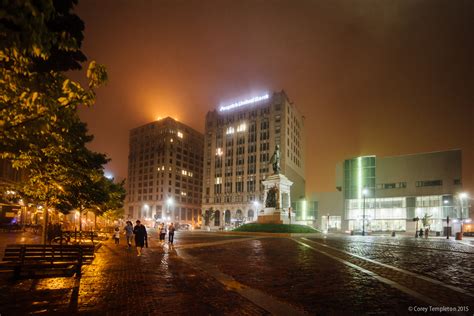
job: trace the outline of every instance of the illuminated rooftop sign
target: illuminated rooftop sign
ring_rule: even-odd
[[[226,111],[245,105],[255,103],[260,101],[265,100],[269,98],[269,96],[270,95],[266,94],[265,95],[254,97],[253,98],[240,101],[226,106],[221,106],[219,109],[219,111]]]

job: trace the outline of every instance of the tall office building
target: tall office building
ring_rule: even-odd
[[[291,190],[291,200],[295,201],[305,195],[304,163],[304,118],[289,100],[286,93],[282,91],[271,95],[267,94],[220,107],[207,113],[205,129],[204,154],[203,211],[215,210],[215,218],[209,222],[210,226],[220,226],[231,225],[236,221],[254,221],[257,217],[257,211],[264,207],[263,202],[264,190],[261,181],[273,172],[269,161],[275,149],[275,144],[280,146],[281,172],[289,178],[293,183]]]
[[[203,135],[190,127],[169,117],[162,119],[131,130],[129,144],[128,185],[126,203],[126,211],[128,218],[143,219],[148,225],[152,225],[155,221],[187,223],[194,224],[198,222],[201,211],[203,146]]]

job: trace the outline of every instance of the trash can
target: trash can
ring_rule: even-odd
[[[396,236],[395,230],[394,232],[393,230],[391,236],[394,237]]]
[[[440,237],[440,232],[436,232],[436,236],[439,237]]]
[[[457,232],[455,235],[455,240],[462,240],[462,236],[461,232]]]
[[[352,229],[350,233],[352,235],[354,235],[354,231]]]

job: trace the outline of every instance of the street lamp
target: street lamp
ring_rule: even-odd
[[[363,202],[363,219],[362,236],[365,236],[365,199],[367,194],[368,196],[368,190],[369,189],[365,188],[362,190]]]
[[[252,203],[255,209],[255,211],[254,215],[251,220],[253,221],[253,220],[255,216],[256,213],[258,217],[258,212],[259,202],[256,200],[254,200],[253,203]]]
[[[144,216],[142,212],[142,215],[145,219],[145,221],[148,217],[149,206],[148,204],[144,204],[144,207],[143,207],[145,211],[145,215]]]
[[[448,213],[449,212],[446,212],[447,216],[446,221],[447,221],[446,232],[446,237],[447,235],[446,239],[449,239],[450,235],[449,230],[449,223],[450,219]],[[448,200],[444,200],[443,202],[445,206],[444,206],[446,209],[446,205],[450,202]]]
[[[330,220],[330,215],[328,212],[327,217],[327,226],[326,224],[327,227],[326,232],[329,232],[329,226],[330,228],[329,224]]]
[[[461,192],[463,193],[459,193],[459,197],[461,205],[460,204],[461,209],[460,216],[460,235],[459,239],[462,239],[463,235],[463,218],[464,202],[468,197],[467,193],[465,192]]]
[[[173,199],[170,197],[169,197],[166,202],[167,206],[167,217],[169,221],[170,206],[171,207],[173,203]]]

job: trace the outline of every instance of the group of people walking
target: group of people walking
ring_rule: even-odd
[[[134,239],[137,252],[137,256],[141,256],[142,250],[144,247],[148,247],[148,237],[147,233],[146,228],[138,219],[134,227],[131,221],[127,221],[125,226],[123,230],[123,233],[126,237],[128,248],[132,248],[132,240]],[[166,237],[166,233],[168,233],[168,239],[170,244],[173,244],[174,240],[175,227],[172,222],[167,228],[164,222],[158,228],[160,242],[164,242]],[[116,245],[118,245],[120,240],[120,231],[119,227],[116,227],[114,233],[114,240]]]
[[[165,223],[162,223],[158,228],[159,230],[160,242],[165,242],[166,234],[168,231],[168,239],[169,243],[173,244],[174,240],[175,227],[173,223],[171,223],[167,229]]]

